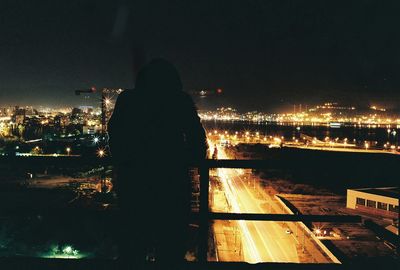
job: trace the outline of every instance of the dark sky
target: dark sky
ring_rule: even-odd
[[[400,107],[400,53],[400,6],[394,1],[265,1],[147,1],[131,3],[127,1],[40,1],[0,0],[0,104],[73,105],[84,103],[83,99],[74,95],[73,90],[94,85],[98,87],[130,87],[134,86],[132,51],[144,51],[148,59],[158,56],[168,59],[176,65],[181,73],[185,90],[224,88],[224,97],[219,99],[209,99],[201,105],[210,106],[223,103],[245,109],[261,109],[266,111],[296,103],[313,103],[327,101],[336,101],[350,103],[375,103]]]

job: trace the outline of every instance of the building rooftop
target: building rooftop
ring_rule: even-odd
[[[397,199],[400,197],[400,188],[398,187],[385,187],[381,188],[370,188],[352,189],[353,190],[354,190],[363,192],[377,195],[394,198]]]

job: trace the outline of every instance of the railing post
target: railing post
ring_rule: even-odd
[[[205,164],[201,164],[199,168],[200,176],[200,208],[199,215],[200,219],[199,221],[200,229],[199,233],[200,239],[199,241],[198,260],[201,264],[207,262],[208,244],[208,234],[209,220],[208,215],[209,217],[209,167]]]

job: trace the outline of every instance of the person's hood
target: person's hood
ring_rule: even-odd
[[[162,58],[158,58],[153,60],[148,64],[146,65],[140,70],[136,79],[135,89],[142,91],[149,91],[149,93],[159,92],[160,93],[169,93],[177,91],[182,91],[183,86],[178,72],[174,65]]]

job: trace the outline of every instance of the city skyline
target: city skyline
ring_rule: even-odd
[[[77,269],[238,269],[248,270],[265,268],[288,269],[400,269],[398,165],[400,161],[400,39],[398,33],[400,4],[388,1],[348,1],[244,0],[160,1],[54,1],[0,0],[0,268]]]

